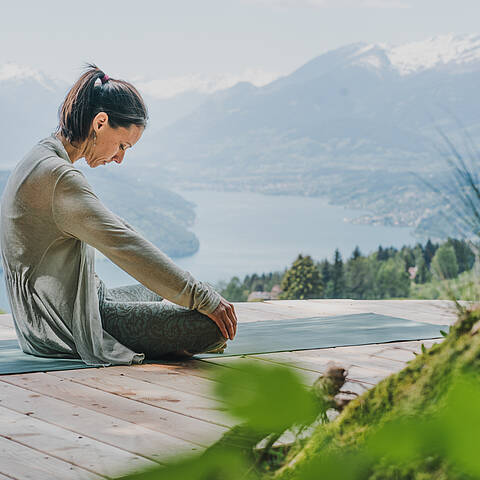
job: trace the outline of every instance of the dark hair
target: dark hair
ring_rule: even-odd
[[[148,116],[147,108],[140,94],[135,87],[126,81],[105,77],[105,73],[94,64],[86,64],[86,70],[68,92],[58,111],[59,121],[56,131],[61,133],[70,143],[78,141],[82,142],[88,137],[92,120],[100,111],[108,114],[108,123],[112,128],[123,127],[127,128],[133,125],[146,127]]]

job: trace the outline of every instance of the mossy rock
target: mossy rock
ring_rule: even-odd
[[[408,366],[401,371],[385,379],[363,395],[352,401],[335,421],[317,428],[306,444],[291,451],[284,465],[272,477],[276,480],[292,480],[296,478],[304,477],[310,461],[324,457],[343,458],[348,462],[348,455],[358,452],[365,443],[367,436],[378,430],[389,422],[405,418],[428,416],[438,410],[453,380],[462,374],[477,375],[476,381],[480,381],[480,335],[480,310],[461,311],[459,318],[444,341],[425,351],[409,362]],[[473,478],[459,472],[444,458],[429,456],[405,465],[394,465],[379,458],[373,466],[369,465],[364,474],[354,478],[377,479],[448,480]]]

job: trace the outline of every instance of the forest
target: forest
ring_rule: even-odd
[[[369,299],[402,298],[446,298],[449,290],[455,290],[454,294],[460,297],[471,296],[471,291],[474,286],[473,270],[475,263],[475,245],[464,240],[450,238],[442,243],[434,243],[430,239],[424,244],[418,243],[414,246],[404,246],[400,249],[379,246],[377,250],[365,256],[357,246],[346,261],[337,248],[332,260],[324,259],[316,262],[311,256],[299,254],[291,266],[283,271],[246,275],[242,282],[237,276],[228,281],[218,285],[222,295],[230,301],[246,301],[252,292],[271,292],[274,286],[280,286],[281,290],[280,295],[271,298],[288,299],[332,298]]]

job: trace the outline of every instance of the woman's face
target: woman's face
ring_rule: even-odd
[[[100,112],[94,119],[92,123],[93,132],[91,137],[89,137],[89,144],[86,149],[85,158],[88,165],[92,168],[109,163],[114,161],[120,164],[123,160],[126,150],[134,145],[140,138],[145,128],[134,124],[127,128],[123,127],[113,128],[108,124],[108,115],[104,112]],[[97,135],[94,142],[93,135]]]

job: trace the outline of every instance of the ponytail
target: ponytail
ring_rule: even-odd
[[[126,81],[114,79],[108,76],[94,64],[87,64],[87,69],[68,92],[64,101],[58,110],[59,122],[56,132],[60,132],[70,143],[77,142],[82,142],[87,139],[93,118],[100,112],[107,112],[109,125],[113,128],[123,127],[127,128],[133,125],[146,127],[148,116],[147,108],[140,94],[135,87]]]

